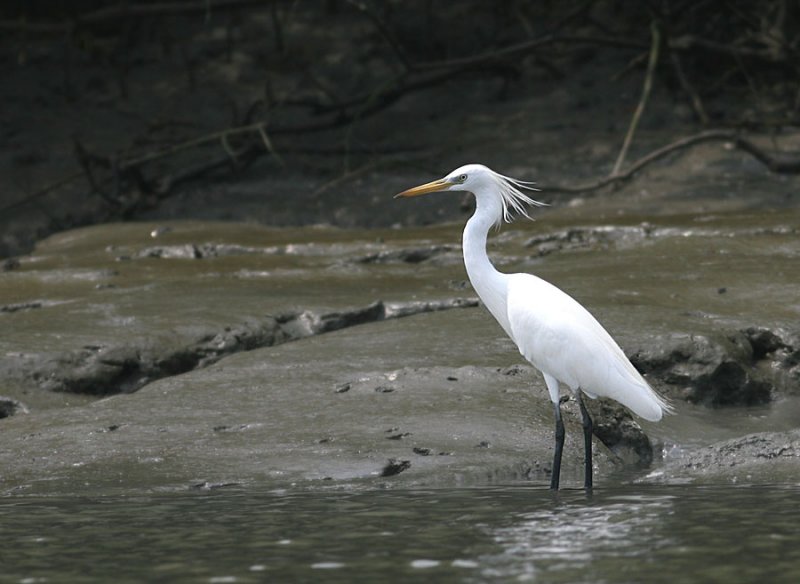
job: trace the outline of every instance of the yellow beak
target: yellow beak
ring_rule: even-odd
[[[397,194],[394,198],[408,197],[412,197],[440,191],[447,190],[452,184],[444,179],[439,179],[410,189],[409,189]]]

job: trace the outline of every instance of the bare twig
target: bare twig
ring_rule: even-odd
[[[28,194],[24,197],[4,207],[0,208],[0,212],[4,213],[9,212],[34,202],[44,197],[57,189],[76,181],[85,176],[84,170],[81,170],[65,176],[32,193]]]
[[[275,149],[264,127],[264,123],[258,127],[258,131],[265,148],[268,153],[269,153],[278,161],[281,166],[285,166],[285,162]]]
[[[619,37],[583,35],[545,35],[538,38],[525,41],[473,56],[416,64],[412,66],[414,70],[422,71],[426,70],[456,68],[461,70],[484,65],[492,62],[516,59],[527,55],[545,47],[557,44],[588,44],[610,46],[621,48],[647,49],[647,45],[640,42]]]
[[[322,184],[311,193],[312,199],[327,191],[340,185],[355,179],[377,168],[383,163],[382,159],[375,159],[355,169],[345,172],[339,176]]]
[[[119,166],[123,170],[137,166],[195,147],[219,141],[223,142],[223,148],[230,137],[238,135],[255,133],[267,123],[263,121],[213,132],[182,142],[161,150],[123,161]]]
[[[275,48],[278,54],[284,54],[286,47],[284,38],[283,27],[280,16],[278,12],[278,2],[272,1],[270,7],[270,14],[273,30],[275,37]]]
[[[202,177],[213,171],[226,167],[230,168],[232,157],[238,161],[240,169],[255,160],[266,151],[280,164],[286,165],[272,143],[264,127],[265,123],[261,122],[240,128],[234,128],[225,131],[252,131],[256,129],[263,145],[263,149],[256,144],[250,144],[238,150],[232,150],[232,154],[226,151],[223,156],[175,172],[150,181],[147,185],[161,197],[165,196],[179,184]],[[135,180],[144,191],[144,179],[139,168],[150,162],[176,154],[194,146],[199,146],[222,139],[220,131],[145,155],[129,159],[123,162],[115,158],[100,165],[111,169],[114,190],[118,195],[121,190],[121,178]],[[82,170],[69,174],[22,198],[0,209],[1,214],[32,204],[59,189],[88,176],[82,164]],[[380,155],[387,161],[400,161],[414,159],[414,153],[420,156],[426,156],[430,153],[421,153],[415,148],[396,148],[385,150],[378,150],[371,148],[351,148],[347,152],[348,156],[354,154],[375,156]],[[282,152],[290,154],[300,154],[316,156],[340,156],[344,154],[343,150],[302,146],[283,148]],[[100,177],[91,176],[97,191],[103,193],[99,189]],[[86,154],[95,162],[100,164],[102,158]]]
[[[92,192],[99,195],[108,202],[115,205],[119,203],[117,200],[110,196],[101,188],[96,179],[92,167],[98,162],[95,156],[91,156],[77,137],[73,137],[73,143],[75,154],[79,164],[83,170],[85,176]]]
[[[322,184],[312,193],[311,197],[316,197],[329,190],[356,179],[382,166],[393,164],[400,162],[407,162],[423,158],[428,158],[432,156],[432,153],[427,151],[414,151],[416,152],[392,156],[384,156],[380,158],[376,158],[352,170],[346,171],[339,176]]]
[[[230,158],[231,162],[235,164],[238,162],[237,154],[232,148],[228,140],[228,133],[223,133],[220,137],[221,144],[223,148]]]
[[[644,83],[641,97],[632,118],[621,149],[611,173],[612,176],[618,175],[624,162],[641,116],[645,109],[650,95],[655,68],[658,62],[661,39],[659,27],[655,19],[651,24],[652,41]]]
[[[649,51],[644,51],[633,57],[620,71],[616,73],[610,78],[612,82],[617,82],[633,70],[648,60]]]
[[[777,53],[771,50],[746,47],[730,44],[721,43],[690,35],[684,35],[670,41],[669,48],[673,50],[687,51],[700,48],[710,52],[724,54],[736,58],[748,57],[775,63],[782,63],[788,61],[788,54],[784,51]]]

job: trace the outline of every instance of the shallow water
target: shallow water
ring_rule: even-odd
[[[598,489],[590,496],[578,489],[557,493],[524,485],[446,490],[334,492],[257,492],[235,488],[126,498],[10,498],[0,501],[0,532],[3,541],[1,582],[134,582],[138,581],[203,582],[375,582],[379,581],[494,582],[524,581],[541,582],[800,582],[800,507],[796,504],[800,486],[628,486]]]

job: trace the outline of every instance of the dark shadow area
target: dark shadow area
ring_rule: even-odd
[[[705,144],[737,151],[728,172],[750,171],[787,175],[800,173],[796,131],[800,110],[800,8],[788,0],[620,2],[597,0],[540,3],[509,0],[498,2],[417,0],[405,2],[341,0],[308,3],[258,0],[182,0],[158,2],[6,1],[0,11],[0,66],[2,73],[0,120],[0,257],[24,253],[42,236],[79,225],[134,219],[202,218],[251,221],[273,225],[332,224],[345,227],[423,224],[459,218],[465,211],[458,200],[437,198],[410,207],[391,204],[392,193],[466,162],[484,162],[500,171],[539,181],[551,200],[624,188],[641,171]]]

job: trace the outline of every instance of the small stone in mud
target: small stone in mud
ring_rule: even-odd
[[[42,302],[38,301],[33,301],[31,302],[26,302],[1,306],[0,307],[0,312],[5,313],[11,313],[23,310],[28,310],[41,308],[43,306]]]
[[[607,398],[602,398],[588,402],[587,407],[594,421],[594,435],[613,453],[628,464],[644,467],[650,465],[653,459],[653,448],[649,438],[632,416],[623,406]]]
[[[158,246],[150,247],[140,250],[136,255],[136,259],[147,258],[180,259],[202,259],[203,255],[196,245],[192,244],[168,246]]]
[[[212,490],[225,487],[233,486],[237,486],[241,483],[233,482],[220,482],[214,483],[206,481],[201,482],[193,484],[189,487],[197,490]]]
[[[380,476],[385,477],[393,476],[398,474],[410,468],[411,464],[410,460],[398,460],[393,458],[389,458],[386,464],[383,468],[381,472]]]
[[[395,391],[395,389],[391,387],[387,386],[379,386],[375,388],[375,392],[380,393],[390,393]]]
[[[351,383],[347,382],[339,384],[334,389],[335,393],[343,393],[348,392],[351,388]]]
[[[757,360],[763,359],[777,351],[784,349],[791,353],[793,347],[782,338],[770,330],[765,328],[755,327],[749,327],[743,331],[752,346],[753,358]],[[790,365],[787,358],[781,365],[785,367]],[[780,360],[780,356],[775,356],[776,360]]]
[[[150,235],[153,239],[172,231],[172,228],[167,226],[159,226],[151,231]]]
[[[449,289],[456,290],[463,290],[471,288],[471,284],[466,280],[451,280],[447,282]]]
[[[429,456],[432,454],[432,450],[430,448],[416,447],[415,447],[411,450],[416,454],[417,454],[421,456]]]
[[[20,267],[20,262],[15,258],[9,258],[0,262],[0,272],[6,272],[14,270]]]
[[[28,410],[26,406],[20,402],[14,399],[0,396],[0,419],[21,413],[28,413]]]
[[[412,435],[412,433],[410,432],[404,432],[402,433],[394,434],[386,437],[386,439],[393,440],[400,440],[408,436]]]
[[[724,294],[727,292],[727,288],[725,287],[721,287],[717,289],[718,294]]]
[[[212,430],[215,432],[235,432],[247,430],[251,427],[251,424],[240,424],[234,427],[223,425],[215,426]]]
[[[368,264],[377,263],[392,263],[397,262],[404,263],[417,264],[430,259],[435,256],[455,250],[454,246],[448,245],[441,245],[422,248],[408,249],[392,251],[382,251],[368,255],[357,260],[360,263]]]

